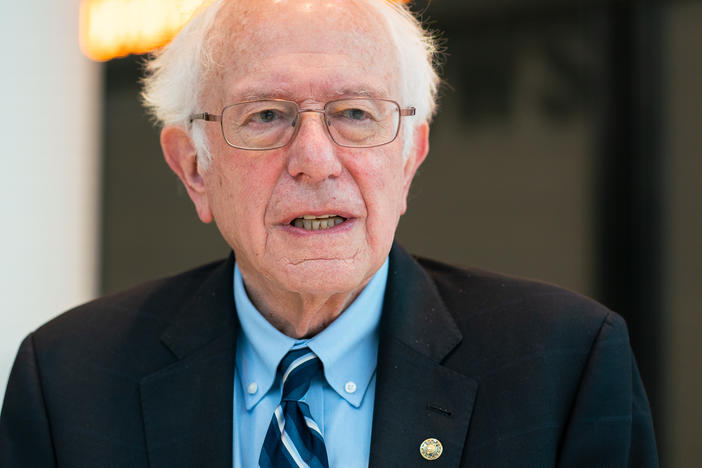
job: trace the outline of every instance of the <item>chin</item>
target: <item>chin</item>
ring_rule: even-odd
[[[366,284],[375,271],[369,271],[369,268],[363,268],[358,265],[349,265],[349,260],[310,260],[300,264],[288,267],[283,282],[287,290],[304,294],[319,295],[330,295],[342,293],[354,293]]]

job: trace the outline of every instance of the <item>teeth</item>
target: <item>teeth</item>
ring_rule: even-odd
[[[328,229],[344,222],[345,218],[335,215],[324,215],[320,216],[304,215],[303,217],[295,219],[292,224],[298,228],[302,228],[306,230],[321,230]]]
[[[313,215],[305,215],[304,214],[303,219],[315,220],[313,219],[326,219],[331,217],[335,217],[337,215],[332,214],[328,214],[326,215],[315,216]]]

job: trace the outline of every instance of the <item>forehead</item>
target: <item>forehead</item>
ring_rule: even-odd
[[[222,99],[247,99],[272,96],[299,99],[326,99],[348,94],[360,94],[399,99],[397,93],[399,89],[398,56],[383,19],[363,0],[256,0],[225,3],[213,26],[209,43],[216,66],[210,76]]]

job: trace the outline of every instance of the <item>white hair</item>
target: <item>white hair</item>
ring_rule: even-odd
[[[419,21],[405,4],[397,1],[379,0],[362,0],[376,8],[384,20],[388,29],[399,60],[401,105],[416,107],[415,117],[403,121],[403,159],[408,157],[414,145],[413,138],[415,128],[422,123],[431,121],[436,109],[436,100],[440,79],[436,70],[438,50],[435,37],[428,31],[424,29]]]
[[[203,84],[209,72],[215,65],[209,39],[212,26],[217,15],[224,2],[238,0],[215,0],[212,4],[196,13],[193,17],[172,41],[160,50],[151,54],[145,62],[146,75],[143,79],[142,99],[145,106],[160,126],[178,125],[189,131],[197,152],[200,164],[207,167],[211,159],[208,143],[203,124],[192,125],[190,114],[201,112]],[[435,60],[438,52],[435,39],[432,34],[425,30],[407,6],[397,1],[383,0],[355,0],[369,6],[377,12],[386,24],[399,61],[401,105],[416,107],[416,115],[403,121],[403,157],[407,158],[413,146],[414,127],[424,122],[430,122],[435,112],[437,91],[440,79],[437,73]]]

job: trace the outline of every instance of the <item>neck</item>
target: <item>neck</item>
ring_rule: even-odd
[[[276,290],[272,288],[248,282],[242,273],[247,294],[253,304],[266,320],[282,333],[295,339],[309,338],[319,333],[332,323],[355,300],[367,283],[362,284],[358,289],[349,292],[332,294],[311,294]]]

